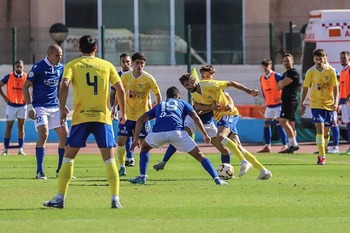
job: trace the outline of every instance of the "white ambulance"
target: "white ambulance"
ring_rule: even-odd
[[[314,10],[310,11],[309,20],[305,31],[304,40],[302,64],[302,74],[303,80],[307,70],[314,65],[313,60],[313,50],[318,49],[324,49],[327,54],[329,64],[335,68],[339,73],[342,68],[340,64],[340,52],[345,50],[350,51],[350,9],[337,10],[333,9],[334,10]],[[305,126],[311,125],[311,113],[310,108],[307,107],[306,115],[301,119]],[[341,119],[338,125],[343,126]]]

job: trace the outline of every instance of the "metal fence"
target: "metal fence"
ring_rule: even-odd
[[[213,25],[211,39],[211,64],[260,64],[260,61],[265,58],[271,58],[277,63],[281,63],[281,54],[284,52],[291,52],[295,57],[295,62],[299,65],[302,52],[302,40],[300,32],[301,25],[294,25],[290,22],[283,23],[261,24],[247,24],[243,29],[237,28],[231,28],[221,25]],[[33,63],[38,61],[45,57],[48,45],[54,43],[49,35],[49,28],[17,28],[16,33],[13,33],[13,28],[0,28],[0,51],[3,56],[0,57],[0,64],[12,64],[15,59],[22,59],[26,63]],[[140,34],[139,38],[140,44],[139,49],[145,53],[148,58],[147,63],[151,65],[171,65],[171,38],[165,29],[162,34]],[[118,63],[118,55],[123,52],[133,53],[135,49],[134,33],[126,29],[116,29],[106,28],[104,35],[104,58],[116,64]],[[191,60],[193,64],[199,64],[206,63],[208,53],[205,28],[205,25],[191,25]],[[87,34],[98,36],[98,29],[86,29],[70,28],[68,38],[62,45],[64,53],[63,63],[79,56],[78,47],[78,40],[82,35]],[[176,65],[187,64],[187,31],[185,26],[176,30],[174,50],[175,53]],[[16,36],[16,43],[13,39],[14,35]],[[13,53],[15,47],[17,50]]]

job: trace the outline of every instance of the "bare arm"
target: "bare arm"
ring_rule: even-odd
[[[137,121],[136,124],[134,134],[132,145],[130,147],[130,151],[132,151],[136,146],[139,147],[139,135],[143,126],[145,122],[149,121],[150,119],[147,114],[143,114]]]
[[[334,102],[333,111],[336,111],[338,109],[339,103],[339,88],[338,86],[334,86],[333,90],[334,96]]]
[[[10,102],[10,101],[4,93],[2,89],[2,87],[6,85],[7,84],[5,84],[2,82],[0,82],[0,94],[6,103],[9,102]]]
[[[116,92],[115,89],[110,89],[110,106],[113,107],[115,103],[116,96]]]
[[[119,82],[114,85],[114,86],[116,90],[116,97],[114,105],[114,109],[117,103],[118,104],[119,104],[120,113],[121,117],[120,123],[124,124],[127,120],[126,113],[126,100],[125,91],[123,86],[121,82]]]
[[[210,143],[211,139],[208,135],[207,132],[206,132],[202,122],[196,112],[194,110],[190,112],[189,115],[194,121],[200,132],[203,136],[206,143]]]
[[[294,81],[290,78],[289,77],[285,77],[285,78],[278,82],[277,87],[278,90],[282,90],[285,86],[287,86],[293,82]]]
[[[155,94],[156,100],[156,104],[157,104],[162,101],[162,98],[161,93],[157,93],[159,94]]]
[[[260,94],[262,92],[256,89],[252,89],[248,88],[242,84],[234,81],[228,81],[227,86],[228,87],[233,87],[237,89],[241,90],[252,96],[256,96]]]
[[[309,88],[307,87],[303,87],[301,99],[300,106],[300,113],[301,115],[305,115],[305,108],[306,108],[304,104],[304,102],[308,93]]]
[[[60,117],[60,121],[61,125],[65,125],[66,123],[68,111],[66,111],[66,104],[68,96],[69,90],[69,86],[70,82],[69,79],[63,78],[60,84],[59,99]]]
[[[33,108],[29,91],[29,89],[32,85],[32,82],[28,80],[26,80],[22,88],[22,92],[26,103],[28,106],[28,115],[30,119],[35,120],[36,118],[35,110]]]

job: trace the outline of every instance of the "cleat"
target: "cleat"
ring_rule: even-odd
[[[139,176],[132,179],[129,179],[128,181],[133,184],[140,184],[142,185],[146,183],[146,177],[144,176]]]
[[[340,153],[338,154],[343,155],[350,155],[350,149],[347,150]]]
[[[18,151],[18,155],[21,155],[26,156],[26,154],[23,149],[24,148],[20,148]]]
[[[287,145],[283,145],[279,152],[277,153],[280,153],[285,150],[289,148],[288,147]]]
[[[45,172],[38,172],[35,177],[36,179],[47,180],[47,178],[44,173]]]
[[[130,159],[125,161],[125,166],[130,167],[135,167],[135,160],[134,159]]]
[[[157,164],[153,165],[153,169],[157,171],[163,170],[165,168],[166,162],[162,161]]]
[[[4,156],[6,156],[8,153],[8,149],[4,149],[4,150],[1,155]]]
[[[245,160],[244,159],[241,163],[240,173],[237,175],[240,177],[247,173],[247,172],[253,167],[251,163]]]
[[[284,150],[279,152],[280,153],[286,153],[293,154],[293,151],[290,150],[290,148],[288,148]]]
[[[292,153],[293,152],[299,150],[299,146],[298,145],[296,146],[290,146],[289,149]]]
[[[216,184],[217,185],[228,185],[228,183],[220,178],[218,177],[217,176],[214,180],[214,181]]]
[[[324,157],[318,156],[317,165],[325,165],[326,163],[326,158]]]
[[[262,169],[259,175],[256,179],[259,180],[266,180],[272,177],[272,173],[268,170],[267,169],[263,169],[263,171]]]
[[[126,168],[122,166],[121,168],[120,166],[119,172],[119,176],[126,176],[127,175]]]
[[[117,208],[118,209],[123,208],[120,202],[118,201],[112,201],[111,204],[111,208],[113,209]]]
[[[327,151],[325,152],[328,154],[339,154],[340,153],[338,148],[339,147],[335,146],[333,147]]]
[[[271,152],[271,148],[268,146],[266,146],[261,150],[256,153],[270,153]]]
[[[52,200],[43,202],[43,205],[47,207],[57,208],[61,209],[64,208],[64,201],[63,199],[59,199],[56,197],[55,196]]]

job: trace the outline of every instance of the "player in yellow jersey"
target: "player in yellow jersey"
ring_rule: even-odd
[[[102,158],[106,166],[106,175],[111,193],[111,208],[122,208],[119,199],[119,177],[114,155],[115,140],[112,125],[112,117],[108,101],[109,97],[110,84],[115,87],[120,108],[120,122],[123,123],[127,120],[125,112],[125,92],[119,76],[114,66],[109,62],[94,56],[97,49],[97,40],[88,34],[80,38],[79,42],[79,46],[82,56],[69,62],[64,69],[63,78],[60,88],[59,101],[61,112],[61,124],[66,123],[67,112],[65,111],[65,106],[69,91],[69,85],[72,84],[74,95],[74,112],[72,118],[72,124],[66,150],[63,159],[63,163],[58,176],[58,191],[56,196],[50,201],[43,202],[44,206],[58,208],[64,208],[65,197],[73,172],[74,160],[80,148],[86,146],[86,141],[89,135],[93,134],[102,156]]]
[[[198,83],[191,74],[184,74],[179,80],[184,87],[192,92],[192,96],[195,101],[194,105],[197,110],[204,110],[202,111],[213,110],[214,116],[218,123],[217,139],[242,161],[240,172],[238,176],[242,176],[253,166],[258,169],[260,173],[257,179],[263,180],[271,178],[272,176],[271,172],[264,167],[251,153],[244,149],[240,143],[236,126],[239,119],[239,113],[236,107],[230,108],[231,104],[224,91],[228,87],[233,87],[243,91],[250,95],[255,96],[261,92],[255,89],[250,89],[239,83],[234,81],[203,80]]]
[[[316,49],[313,53],[313,59],[315,66],[311,67],[306,73],[302,93],[300,111],[302,115],[305,114],[305,107],[304,103],[309,90],[310,88],[310,106],[312,114],[313,123],[315,124],[316,132],[316,142],[319,153],[317,163],[319,165],[326,165],[325,146],[328,144],[330,127],[334,124],[334,112],[338,107],[338,97],[339,93],[337,77],[334,68],[326,65],[326,52],[322,49]]]
[[[123,74],[121,78],[126,94],[126,113],[128,120],[124,123],[120,122],[118,129],[117,154],[120,167],[119,172],[120,177],[127,175],[125,166],[126,152],[125,144],[128,137],[133,136],[133,132],[135,128],[137,119],[150,109],[148,102],[150,91],[152,91],[155,96],[157,104],[161,101],[161,94],[158,86],[153,76],[145,71],[144,68],[146,62],[146,58],[144,54],[139,52],[137,52],[131,56],[133,69],[130,71]],[[150,129],[150,123],[146,122],[143,127],[139,136],[141,143],[147,135],[147,133]]]

